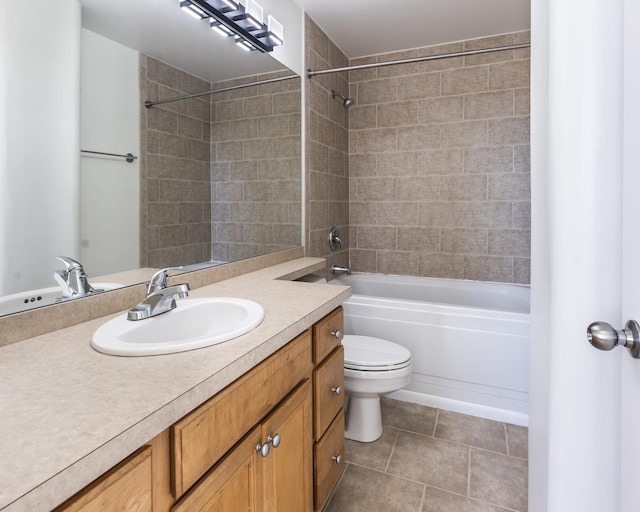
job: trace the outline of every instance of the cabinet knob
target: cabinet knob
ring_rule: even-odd
[[[331,331],[331,336],[337,338],[335,339],[340,339],[342,336],[342,332],[338,329]]]
[[[331,391],[337,395],[340,395],[342,391],[342,390],[341,386],[335,386],[331,388]]]
[[[273,448],[277,448],[280,444],[281,440],[281,435],[277,433],[273,436],[269,435],[267,439],[267,444],[270,443],[272,444]]]
[[[260,452],[262,456],[262,457],[266,457],[269,455],[270,451],[270,447],[269,442],[263,444],[259,442],[256,446],[256,451]]]
[[[341,454],[336,455],[332,456],[332,461],[339,465],[340,463],[341,465],[342,458]]]

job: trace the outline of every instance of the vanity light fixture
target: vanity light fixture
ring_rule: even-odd
[[[181,0],[180,5],[181,9],[189,15],[196,19],[201,20],[207,18],[208,16],[202,9],[188,0]]]
[[[283,45],[283,26],[270,14],[265,25],[263,8],[254,0],[180,0],[180,7],[191,16],[197,19],[209,19],[211,29],[225,37],[236,36],[236,43],[246,50],[258,50],[262,52],[271,52],[275,46]]]

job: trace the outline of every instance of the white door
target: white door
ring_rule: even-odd
[[[624,322],[632,318],[640,322],[640,199],[638,195],[640,188],[640,155],[638,148],[640,141],[640,3],[636,0],[625,0],[625,8],[624,91],[623,201],[623,228],[622,232],[623,262],[622,285],[623,297],[622,316]],[[640,508],[640,500],[637,489],[640,470],[640,361],[623,354],[621,369],[621,494],[622,512],[637,512]]]
[[[530,390],[529,512],[628,512],[640,510],[638,503],[622,506],[622,495],[635,492],[637,471],[626,473],[640,453],[621,426],[634,411],[626,394],[622,396],[622,380],[640,370],[640,361],[631,362],[625,350],[598,352],[586,342],[586,326],[600,319],[621,328],[624,316],[631,318],[629,306],[622,307],[623,241],[622,209],[623,113],[630,105],[623,105],[623,23],[638,0],[537,0],[532,2],[532,52],[531,95],[532,119],[532,322]],[[640,219],[633,210],[623,228],[640,236]],[[627,147],[631,153],[640,147],[639,139]],[[631,209],[635,202],[626,201]]]

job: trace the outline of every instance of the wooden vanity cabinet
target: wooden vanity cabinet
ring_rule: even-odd
[[[313,372],[314,404],[314,511],[322,511],[334,488],[344,468],[344,350],[341,344],[343,329],[343,310],[340,306],[313,326],[313,351],[316,367]]]
[[[254,429],[216,465],[172,508],[172,512],[202,512],[225,511],[267,512],[290,511],[310,512],[312,508],[311,437],[311,383],[307,380]],[[267,445],[269,450],[262,451],[261,447]]]
[[[343,349],[340,343],[342,328],[342,308],[338,308],[155,438],[58,508],[55,512],[120,512],[124,511],[183,512],[191,511],[302,512],[321,511],[344,468],[344,392]]]

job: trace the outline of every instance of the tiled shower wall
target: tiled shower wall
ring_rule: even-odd
[[[219,93],[212,96],[211,163],[211,194],[214,201],[212,205],[213,259],[219,261],[233,261],[301,245],[301,117],[300,78],[293,79]],[[241,83],[268,79],[292,74],[288,71],[242,78]],[[237,81],[215,83],[213,88],[223,88],[235,85]]]
[[[142,267],[163,267],[202,262],[211,260],[211,205],[209,162],[210,158],[210,101],[208,96],[155,106],[149,109],[141,105],[141,169],[140,196],[141,235],[140,262]],[[140,73],[141,101],[162,99],[210,90],[209,83],[150,57],[140,55]]]
[[[349,169],[348,164],[349,152],[348,111],[342,107],[342,101],[331,97],[331,91],[335,89],[346,96],[348,92],[348,84],[347,75],[334,73],[315,77],[306,81],[307,128],[306,147],[306,186],[307,194],[306,209],[307,228],[306,255],[327,258],[329,264],[348,265],[349,229]],[[346,66],[348,62],[347,58],[316,24],[309,17],[305,15],[305,25],[307,48],[307,67],[314,69],[323,69]],[[330,251],[328,241],[329,230],[334,226],[338,228],[344,248],[335,252]]]
[[[357,103],[349,111],[349,187],[350,257],[352,269],[356,271],[521,283],[529,283],[530,272],[529,50],[520,49],[470,56],[375,68],[350,72],[350,91]],[[529,32],[523,32],[352,60],[350,65],[509,45],[529,42]]]

